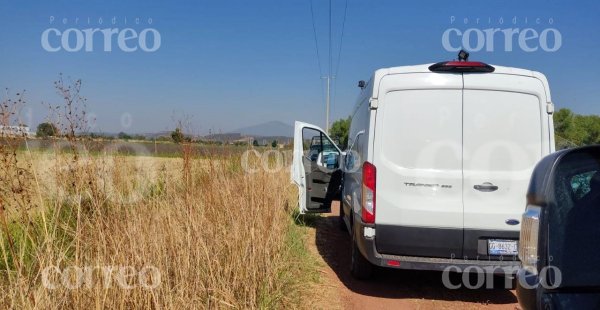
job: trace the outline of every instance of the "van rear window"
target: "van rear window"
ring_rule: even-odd
[[[384,103],[378,112],[381,116],[382,126],[380,133],[382,156],[395,165],[399,167],[410,169],[432,169],[461,170],[462,136],[462,90],[406,90],[392,92],[386,94]]]
[[[481,90],[464,90],[464,122],[463,131],[465,170],[477,171],[521,172],[526,170],[528,175],[542,155],[542,124],[539,98],[533,95],[514,92]]]

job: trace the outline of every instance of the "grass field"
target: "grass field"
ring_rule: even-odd
[[[311,286],[318,278],[315,263],[305,246],[306,233],[303,227],[295,225],[293,212],[297,204],[295,191],[289,180],[288,169],[257,169],[248,174],[243,167],[240,152],[199,153],[179,145],[178,157],[126,156],[97,153],[87,156],[80,150],[48,147],[44,152],[24,150],[5,144],[1,148],[0,193],[0,308],[237,308],[309,308]]]

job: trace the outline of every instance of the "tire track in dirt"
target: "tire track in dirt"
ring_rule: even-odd
[[[323,261],[322,279],[322,294],[328,296],[321,307],[326,308],[359,309],[510,309],[519,309],[514,291],[502,289],[486,289],[470,290],[465,288],[456,290],[446,289],[442,283],[442,273],[406,270],[378,269],[373,279],[366,282],[355,280],[351,275],[349,270],[350,258],[350,238],[347,232],[341,231],[338,227],[339,204],[334,202],[332,213],[316,218],[313,223],[308,224],[312,227],[310,235],[309,249]],[[451,281],[455,283],[460,283],[460,275]]]

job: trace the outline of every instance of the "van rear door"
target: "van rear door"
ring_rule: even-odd
[[[518,238],[519,222],[525,204],[528,182],[535,164],[549,151],[545,91],[542,82],[532,77],[502,74],[470,74],[464,73],[463,107],[463,119],[464,229],[464,244],[463,255],[471,258],[498,255],[511,256],[516,255],[516,242]]]
[[[461,257],[463,234],[462,168],[462,78],[461,74],[411,73],[384,76],[381,83],[376,114],[373,162],[377,169],[376,225],[377,229],[376,245],[379,252],[387,254],[435,257]]]

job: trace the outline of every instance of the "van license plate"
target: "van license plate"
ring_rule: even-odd
[[[518,254],[518,242],[515,240],[509,240],[489,239],[488,242],[488,251],[489,255],[508,255],[513,256]]]

